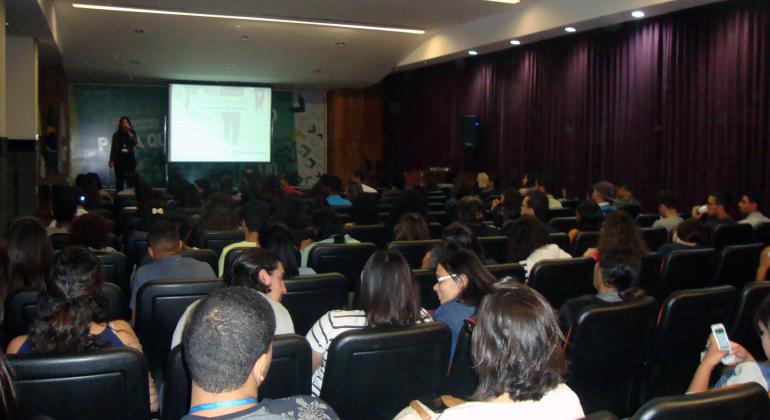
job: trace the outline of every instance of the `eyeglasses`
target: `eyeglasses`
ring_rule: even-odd
[[[449,275],[441,276],[436,278],[437,282],[438,283],[439,283],[448,279],[457,277],[457,275],[455,274],[447,274]]]

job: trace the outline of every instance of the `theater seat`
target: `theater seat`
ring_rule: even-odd
[[[759,337],[757,331],[757,326],[754,320],[754,316],[757,308],[764,298],[770,295],[770,282],[764,281],[758,281],[745,284],[739,293],[734,318],[730,324],[725,324],[730,328],[729,339],[740,344],[751,354],[755,357],[763,359],[764,351]]]
[[[560,217],[549,220],[548,224],[559,231],[565,233],[569,233],[570,230],[576,227],[576,217]]]
[[[207,263],[212,269],[214,273],[218,273],[218,257],[217,253],[212,250],[208,249],[189,249],[181,252],[181,256],[184,257],[190,258]]]
[[[655,297],[662,300],[675,291],[680,290],[707,287],[713,284],[713,278],[716,265],[716,254],[713,248],[697,249],[679,250],[671,252],[663,262],[660,279],[660,287]]]
[[[685,395],[677,395],[657,398],[645,404],[633,415],[632,420],[669,420],[692,419],[722,419],[763,420],[768,418],[768,394],[761,385],[754,383],[747,383],[736,386],[710,390],[705,392]]]
[[[634,219],[640,214],[641,210],[641,206],[637,204],[625,204],[621,205],[618,205],[616,209],[625,212],[633,219]]]
[[[273,356],[267,376],[259,388],[258,395],[260,399],[267,398],[274,399],[299,395],[309,395],[311,391],[310,379],[312,374],[311,357],[311,350],[305,338],[299,335],[291,334],[275,336],[273,343]],[[182,345],[177,345],[168,355],[165,366],[164,385],[161,395],[162,406],[159,420],[177,420],[188,413],[190,405],[191,379],[184,357]]]
[[[321,274],[305,275],[288,278],[284,281],[287,291],[281,302],[290,313],[296,334],[305,335],[317,320],[327,312],[334,309],[342,309],[347,304],[348,292],[348,281],[341,273],[323,273]]]
[[[412,269],[421,269],[422,261],[427,252],[431,250],[436,246],[441,244],[443,241],[430,239],[432,240],[406,241],[393,241],[388,244],[387,249],[390,251],[401,253],[406,259]]]
[[[458,335],[454,356],[450,368],[444,394],[455,396],[465,400],[469,400],[471,395],[474,393],[478,385],[478,376],[473,368],[474,363],[471,352],[471,343],[473,324],[466,320]]]
[[[730,285],[716,287],[676,291],[663,302],[658,319],[658,324],[653,338],[651,350],[647,354],[644,371],[644,377],[641,402],[660,396],[685,393],[699,362],[699,356],[710,333],[710,325],[717,323],[729,324],[736,295],[736,289]]]
[[[64,248],[68,245],[70,236],[69,233],[55,233],[48,236],[52,246],[53,250],[60,250]]]
[[[147,363],[141,352],[128,348],[107,348],[76,355],[51,355],[9,356],[8,361],[9,366],[14,373],[14,384],[19,412],[19,418],[31,418],[35,416],[47,416],[51,418],[88,420],[95,419],[150,419]]]
[[[127,294],[131,291],[129,282],[131,270],[130,262],[124,254],[116,252],[95,252],[95,254],[100,261],[102,268],[102,272],[105,282],[112,283],[120,287],[123,292]]]
[[[443,227],[440,223],[436,222],[431,222],[427,224],[429,229],[431,239],[441,239],[442,237],[443,231]]]
[[[740,289],[744,285],[755,280],[759,262],[760,255],[765,246],[760,243],[755,244],[737,245],[726,246],[719,254],[716,272],[716,284],[728,284]]]
[[[545,260],[537,263],[530,270],[528,285],[542,294],[554,308],[559,309],[567,300],[587,294],[596,293],[593,284],[593,273],[595,262],[590,258],[574,258],[562,260]]]
[[[712,243],[714,248],[719,251],[730,245],[738,245],[751,243],[753,241],[754,233],[753,228],[748,224],[735,224],[731,225],[720,225],[715,228],[712,237]]]
[[[590,248],[595,247],[598,245],[600,233],[598,232],[589,232],[579,232],[576,236],[572,244],[570,251],[571,255],[575,257],[582,257],[586,250]]]
[[[508,262],[508,238],[505,236],[491,236],[489,237],[484,237],[478,238],[478,240],[488,256],[492,258],[498,263],[502,264]]]
[[[360,282],[360,276],[364,266],[370,256],[376,252],[377,248],[375,244],[370,243],[330,244],[320,243],[314,246],[309,253],[308,262],[308,266],[313,269],[318,273],[325,273],[338,272],[342,274],[347,278],[349,290],[354,290]]]
[[[450,218],[446,211],[428,211],[426,215],[426,220],[429,222],[435,222],[439,223],[443,226],[448,226]]]
[[[219,278],[208,280],[161,280],[151,281],[141,286],[137,293],[135,312],[135,329],[142,345],[149,364],[151,373],[156,380],[163,381],[163,366],[170,347],[173,334],[179,319],[190,304],[205,296],[210,292],[222,286],[222,282]]]
[[[412,270],[413,277],[419,288],[420,302],[422,307],[428,310],[432,310],[436,309],[441,305],[433,288],[437,281],[435,270],[427,269],[420,269],[418,270]]]
[[[21,288],[11,293],[6,299],[4,307],[4,314],[3,333],[6,344],[12,339],[17,336],[26,334],[35,319],[37,315],[37,308],[39,297],[37,289],[25,288]],[[105,297],[105,309],[110,320],[125,319],[127,314],[128,308],[127,297],[118,286],[110,283],[104,283],[101,288],[103,296]]]
[[[385,247],[386,242],[390,239],[385,227],[383,224],[376,224],[374,225],[355,225],[345,226],[344,229],[345,233],[361,242],[367,242],[374,243],[377,247],[381,249]]]
[[[645,351],[655,327],[658,305],[657,301],[649,296],[636,301],[619,303],[609,306],[588,307],[575,316],[577,320],[568,333],[566,348],[566,354],[570,364],[566,382],[578,396],[585,412],[608,410],[622,417],[630,415],[629,398],[632,387],[632,380],[638,373],[644,360]]]
[[[201,248],[209,249],[213,251],[219,256],[224,247],[233,243],[239,242],[244,240],[243,232],[239,230],[228,230],[226,231],[204,231],[200,233],[198,240],[198,246]]]
[[[668,236],[668,232],[665,228],[661,227],[654,228],[650,227],[645,228],[640,228],[640,233],[647,246],[650,251],[654,251],[658,249],[667,242]]]
[[[124,243],[123,248],[127,256],[133,264],[139,264],[147,253],[148,241],[148,233],[141,231],[133,231],[124,235]]]
[[[658,253],[650,252],[642,256],[642,264],[639,279],[638,286],[645,290],[646,295],[657,296],[660,286],[660,277],[661,259]]]
[[[757,226],[754,231],[754,235],[755,241],[765,244],[766,246],[770,246],[770,223],[762,223]]]
[[[651,227],[656,221],[660,219],[659,213],[643,213],[636,216],[635,220],[637,224],[640,228]]]
[[[497,264],[485,265],[485,268],[489,271],[499,280],[505,277],[511,277],[520,282],[523,283],[525,282],[525,272],[524,267],[517,263],[508,263],[504,264]]]
[[[320,397],[332,406],[340,418],[348,420],[369,419],[376,420],[391,419],[411,401],[419,396],[440,394],[443,389],[448,368],[451,332],[444,323],[432,322],[405,328],[398,327],[354,330],[343,333],[333,340],[328,351],[327,362]]]
[[[565,208],[567,207],[563,208],[548,209],[546,213],[546,222],[547,222],[555,218],[571,217],[575,217],[575,210],[571,208]]]
[[[549,243],[556,244],[561,249],[567,252],[570,248],[570,242],[568,234],[563,232],[557,233],[549,233]]]

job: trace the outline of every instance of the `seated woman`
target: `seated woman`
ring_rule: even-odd
[[[484,266],[476,254],[467,250],[457,250],[446,255],[439,263],[436,268],[437,283],[432,287],[437,294],[440,305],[436,310],[434,318],[438,321],[444,322],[450,329],[452,334],[450,362],[454,355],[457,338],[465,320],[475,315],[477,307],[484,295],[491,291],[491,287],[497,280]]]
[[[102,347],[131,347],[141,352],[142,349],[138,338],[130,325],[122,320],[109,321],[105,309],[105,301],[100,290],[103,283],[99,259],[82,246],[69,246],[57,254],[51,276],[46,280],[41,289],[36,318],[27,335],[16,337],[8,345],[7,354],[21,354],[79,353]],[[149,380],[151,411],[157,411],[158,403],[154,383],[150,376]]]
[[[578,233],[583,232],[599,232],[603,219],[603,214],[601,209],[596,202],[588,200],[579,204],[576,209],[576,227],[570,230],[568,234],[570,241],[574,241]]]
[[[717,388],[751,382],[755,382],[764,387],[766,391],[770,391],[770,363],[766,361],[759,362],[741,345],[731,341],[730,345],[734,360],[725,370],[720,378],[712,388]],[[726,350],[719,350],[714,335],[710,334],[708,339],[707,346],[703,354],[702,360],[695,373],[688,389],[688,393],[702,392],[708,390],[710,378],[713,370],[730,351]],[[764,358],[770,358],[770,297],[766,297],[758,306],[755,315],[755,321],[764,352]]]
[[[264,248],[276,254],[283,265],[286,277],[293,277],[299,275],[317,274],[314,269],[307,267],[299,267],[299,251],[295,248],[291,233],[288,227],[281,223],[272,223],[260,232],[260,239]]]
[[[45,229],[38,219],[31,217],[24,217],[16,220],[8,228],[4,237],[9,266],[7,272],[8,278],[0,284],[0,309],[9,294],[19,288],[27,287],[39,289],[49,275],[54,258],[54,252],[49,238]]]
[[[293,322],[290,313],[281,303],[282,298],[286,291],[284,280],[285,270],[277,255],[265,249],[259,248],[249,248],[236,258],[230,269],[230,274],[223,278],[223,287],[245,287],[257,290],[268,302],[273,310],[276,322],[275,335],[295,333]],[[200,299],[188,306],[178,321],[172,336],[171,349],[181,343],[184,330],[194,309],[199,304]]]
[[[585,257],[590,257],[598,261],[601,250],[613,247],[617,245],[625,245],[633,247],[640,255],[646,255],[649,251],[646,244],[642,237],[638,226],[628,213],[620,210],[611,211],[605,218],[600,229],[600,235],[598,244],[596,248],[592,247],[587,249],[583,255]]]
[[[321,317],[314,325],[306,336],[312,350],[312,364],[314,372],[312,379],[312,395],[318,396],[321,390],[326,364],[327,352],[334,338],[344,332],[366,327],[373,328],[384,326],[396,326],[407,327],[419,323],[432,321],[430,314],[420,306],[419,295],[415,293],[416,287],[407,261],[399,252],[379,251],[372,255],[367,262],[362,272],[359,303],[361,309],[349,310],[332,310]]]
[[[509,261],[515,261],[522,265],[525,271],[527,278],[532,267],[538,262],[543,260],[562,259],[569,259],[573,256],[561,249],[558,245],[549,243],[550,237],[543,223],[538,219],[533,216],[523,216],[512,223],[510,231],[508,235],[509,241]]]
[[[565,334],[576,321],[583,310],[588,307],[612,305],[613,303],[634,301],[645,296],[644,291],[637,287],[642,264],[641,260],[642,254],[634,247],[627,245],[616,245],[603,249],[601,259],[594,265],[593,284],[597,294],[586,295],[571,299],[564,303],[560,310],[559,317],[560,326]]]
[[[708,241],[709,235],[709,229],[698,220],[690,218],[684,221],[679,224],[673,234],[672,241],[661,246],[657,252],[663,261],[672,252],[678,250],[697,249],[705,247]]]
[[[488,215],[495,223],[495,225],[501,228],[501,233],[505,235],[510,230],[505,228],[508,221],[512,221],[520,217],[521,209],[521,205],[523,198],[520,192],[514,188],[508,188],[503,193],[500,199],[496,199],[492,201],[490,211]]]
[[[430,239],[430,234],[427,222],[421,214],[412,212],[413,213],[407,213],[402,216],[393,231],[393,240],[398,241],[409,241],[426,240]]]
[[[93,252],[117,252],[114,248],[110,246],[110,235],[114,226],[113,222],[96,213],[89,213],[79,217],[73,222],[70,231],[69,245],[73,245],[82,246]]]
[[[446,254],[455,250],[466,249],[474,253],[481,259],[484,264],[496,264],[494,259],[488,258],[485,250],[469,227],[461,223],[454,222],[442,230],[442,239],[443,243],[435,246],[423,257],[421,268],[435,270],[438,263]]]
[[[336,212],[330,209],[325,209],[314,212],[312,217],[314,236],[316,240],[306,239],[301,245],[301,267],[307,267],[310,252],[315,245],[319,243],[360,243],[359,241],[344,232],[340,219]]]
[[[529,419],[570,420],[583,418],[584,414],[578,397],[564,382],[563,378],[567,365],[562,348],[563,339],[556,322],[552,308],[543,296],[533,289],[516,283],[500,282],[495,285],[495,291],[484,298],[480,306],[471,342],[471,352],[475,361],[474,368],[479,378],[479,383],[471,402],[453,401],[458,403],[440,414],[440,420],[479,419]],[[438,414],[416,400],[394,418],[398,420],[436,418]]]

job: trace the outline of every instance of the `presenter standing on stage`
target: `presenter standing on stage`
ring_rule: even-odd
[[[127,174],[135,171],[136,165],[136,161],[134,149],[137,144],[137,136],[131,124],[130,119],[126,116],[122,116],[119,121],[119,125],[117,131],[113,134],[110,155],[109,167],[114,168],[116,180],[116,191],[121,191],[124,186],[124,181]]]

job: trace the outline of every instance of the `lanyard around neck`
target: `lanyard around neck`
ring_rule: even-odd
[[[258,401],[254,398],[244,398],[244,399],[224,401],[210,403],[198,405],[194,406],[190,408],[189,413],[195,413],[200,411],[216,409],[221,408],[226,408],[256,403]]]

